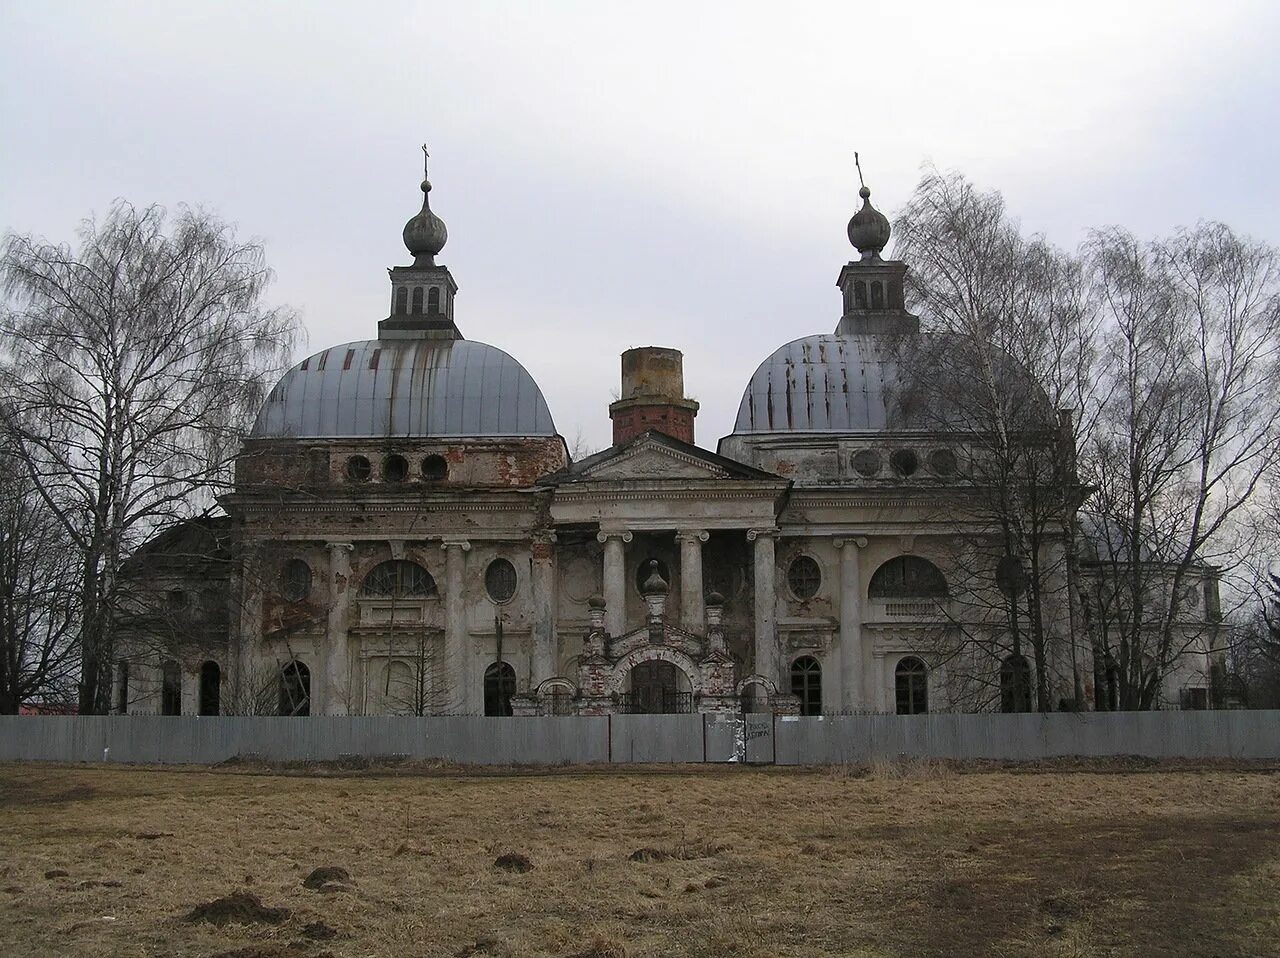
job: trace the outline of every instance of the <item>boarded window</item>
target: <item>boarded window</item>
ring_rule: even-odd
[[[428,294],[428,304],[427,311],[430,313],[436,313],[440,312],[440,289],[437,287],[431,287]]]
[[[420,287],[414,287],[412,295],[412,313],[420,315],[423,311],[423,289]]]
[[[395,306],[394,312],[399,315],[403,315],[407,313],[408,301],[408,289],[405,287],[401,287],[396,291]]]
[[[282,716],[310,716],[310,672],[306,665],[297,661],[292,661],[285,664],[281,671],[279,679],[279,693],[278,714]]]

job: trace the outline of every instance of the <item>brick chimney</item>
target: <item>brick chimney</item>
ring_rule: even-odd
[[[650,346],[626,350],[621,357],[622,383],[621,398],[609,406],[613,427],[613,441],[616,446],[649,430],[661,432],[690,444],[694,444],[694,421],[699,407],[698,403],[684,396],[683,371],[683,356],[680,350]]]

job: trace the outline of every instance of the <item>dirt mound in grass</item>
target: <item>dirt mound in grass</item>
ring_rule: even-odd
[[[348,871],[344,868],[336,866],[322,866],[314,869],[303,882],[303,887],[315,890],[324,889],[328,886],[345,886],[350,884],[350,876]]]
[[[208,958],[305,958],[334,958],[330,951],[313,952],[309,951],[309,946],[304,943],[294,942],[286,945],[254,945],[241,947],[212,954]]]
[[[494,867],[502,870],[519,873],[524,873],[532,870],[534,866],[530,858],[522,853],[506,853],[499,856],[494,862]]]
[[[290,912],[288,908],[264,906],[257,896],[247,892],[235,892],[230,895],[197,905],[184,917],[187,922],[205,922],[220,926],[228,924],[280,924],[288,919]]]
[[[658,862],[666,860],[672,857],[670,853],[662,849],[650,847],[642,847],[631,853],[628,857],[628,861],[639,862]]]

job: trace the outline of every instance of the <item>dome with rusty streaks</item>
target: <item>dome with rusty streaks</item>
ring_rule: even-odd
[[[333,347],[311,356],[289,370],[270,393],[253,427],[251,438],[454,437],[527,437],[556,435],[555,426],[540,388],[521,364],[503,350],[470,340],[407,339],[362,341]]]
[[[740,404],[733,433],[840,432],[882,431],[890,427],[891,394],[897,382],[898,368],[890,338],[868,335],[812,335],[784,345],[765,360],[751,377]]]

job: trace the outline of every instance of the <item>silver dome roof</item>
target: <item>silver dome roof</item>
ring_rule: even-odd
[[[888,429],[890,394],[897,383],[898,365],[895,360],[893,339],[872,335],[812,335],[784,345],[763,362],[750,379],[740,404],[733,433],[826,432],[878,431]]]
[[[309,357],[288,371],[273,389],[258,416],[251,434],[253,438],[437,437],[521,437],[557,435],[544,396],[531,376],[512,356],[492,346],[468,340],[395,339],[354,342],[328,349]]]

